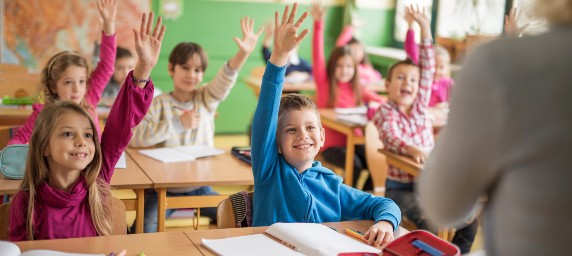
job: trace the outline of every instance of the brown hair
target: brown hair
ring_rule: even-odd
[[[367,53],[365,53],[365,50],[363,44],[356,38],[354,37],[353,36],[347,44],[348,46],[353,44],[358,45],[361,47],[364,52],[363,57],[363,59],[358,63],[361,64],[371,65],[371,64],[367,55]]]
[[[404,65],[409,65],[414,66],[419,68],[419,66],[414,63],[411,59],[407,58],[407,59],[397,62],[390,66],[389,70],[388,71],[387,81],[391,81],[394,69],[399,66]]]
[[[185,65],[192,56],[196,53],[199,57],[201,61],[201,67],[203,72],[205,71],[208,65],[208,57],[206,53],[201,46],[195,43],[191,42],[182,42],[175,46],[175,47],[171,52],[169,58],[169,64],[173,65],[172,69],[176,65]]]
[[[278,115],[278,120],[285,113],[289,111],[296,110],[309,110],[315,113],[318,119],[318,123],[319,123],[321,128],[320,115],[318,111],[317,107],[313,101],[308,97],[304,95],[292,93],[290,94],[285,94],[281,97]]]
[[[47,158],[43,154],[45,150],[49,145],[55,126],[64,115],[70,113],[78,114],[88,119],[94,132],[93,139],[95,146],[94,158],[86,167],[82,172],[84,178],[88,189],[88,200],[90,208],[92,222],[96,230],[99,235],[107,235],[111,233],[111,227],[110,188],[108,183],[101,179],[99,175],[102,163],[102,159],[101,148],[94,124],[88,112],[82,106],[70,101],[59,101],[47,105],[38,115],[30,141],[24,177],[20,187],[20,192],[28,191],[28,202],[26,228],[29,240],[34,240],[34,230],[33,225],[36,188],[44,182],[50,177],[50,171]]]
[[[328,107],[332,108],[336,106],[337,96],[338,90],[338,84],[335,77],[335,72],[337,61],[343,57],[347,56],[351,57],[351,59],[354,65],[354,75],[350,81],[356,102],[355,101],[356,105],[362,105],[363,103],[358,76],[357,64],[354,57],[350,47],[348,46],[342,46],[334,49],[331,54],[329,60],[327,64],[327,76],[329,81],[330,93],[328,103]]]
[[[52,103],[60,99],[56,91],[57,82],[58,82],[62,75],[68,67],[73,66],[82,67],[86,69],[86,74],[87,78],[86,85],[86,93],[89,86],[89,78],[91,71],[86,59],[74,52],[68,51],[63,51],[51,57],[41,72],[41,81],[38,89],[43,93],[45,103]],[[90,104],[85,101],[85,94],[80,105],[87,109],[94,108]]]

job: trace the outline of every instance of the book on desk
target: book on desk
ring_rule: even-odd
[[[275,223],[266,229],[265,234],[259,234],[220,239],[202,239],[202,244],[210,250],[219,255],[337,255],[341,253],[356,252],[363,252],[379,254],[381,250],[338,232],[322,224],[310,223]]]
[[[168,148],[161,148],[141,150],[139,152],[144,155],[162,162],[169,163],[174,162],[191,161],[199,158],[218,155],[224,153],[224,150],[219,149],[207,146],[199,145],[194,145],[190,146],[183,146]]]
[[[27,251],[22,253],[17,245],[11,242],[4,241],[0,241],[0,255],[5,256],[105,256],[105,254],[90,254],[70,253],[58,251],[48,250],[33,250]]]

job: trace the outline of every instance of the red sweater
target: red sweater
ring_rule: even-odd
[[[91,219],[90,206],[88,200],[88,187],[82,175],[68,193],[49,186],[47,181],[39,185],[37,189],[34,211],[34,235],[36,240],[45,239],[72,238],[98,236]],[[102,156],[102,167],[99,175],[105,182],[109,183],[114,171],[114,167],[132,137],[132,130],[144,117],[152,101],[154,88],[152,82],[142,89],[132,85],[132,71],[127,77],[110,112],[106,127],[101,140]],[[17,241],[28,240],[26,226],[29,192],[20,190],[14,197],[11,203],[11,207],[9,231],[11,241]]]

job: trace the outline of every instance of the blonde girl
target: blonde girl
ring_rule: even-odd
[[[100,61],[92,73],[86,59],[74,52],[68,51],[63,51],[51,57],[41,72],[41,81],[39,87],[40,92],[43,96],[46,104],[61,100],[71,100],[79,104],[87,110],[93,120],[98,120],[96,108],[106,85],[113,73],[116,51],[115,21],[116,11],[116,0],[98,0],[97,5],[100,16],[103,21],[103,28],[100,53]],[[7,145],[18,144],[28,144],[36,119],[44,106],[43,104],[34,104],[32,113],[25,123],[16,133]],[[100,135],[99,123],[95,121],[95,131]]]
[[[111,234],[110,191],[109,184],[116,164],[132,135],[131,130],[141,121],[148,109],[152,100],[154,87],[148,76],[157,61],[165,28],[161,24],[160,17],[152,34],[150,33],[153,21],[153,12],[148,19],[144,13],[140,31],[134,31],[137,52],[139,59],[135,68],[127,77],[112,108],[100,143],[95,124],[89,113],[74,101],[58,101],[47,105],[39,115],[31,138],[24,180],[11,203],[9,234],[12,241],[83,237]]]

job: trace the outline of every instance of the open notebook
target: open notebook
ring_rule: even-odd
[[[142,150],[138,151],[142,154],[162,162],[172,162],[191,161],[199,158],[223,154],[224,150],[213,148],[208,146],[198,145],[194,145],[190,146],[184,146],[168,148],[161,148]]]
[[[19,255],[26,256],[105,256],[105,254],[86,254],[70,253],[48,250],[32,250],[22,253],[17,245],[13,243],[5,241],[0,241],[0,255],[5,256],[21,256]]]
[[[358,252],[367,252],[379,254],[381,251],[360,241],[337,232],[322,224],[310,223],[277,223],[272,225],[266,230],[265,234],[259,234],[220,239],[202,239],[202,244],[209,249],[219,255],[273,255],[278,256],[301,255],[317,256],[328,255],[338,255],[339,253]]]

